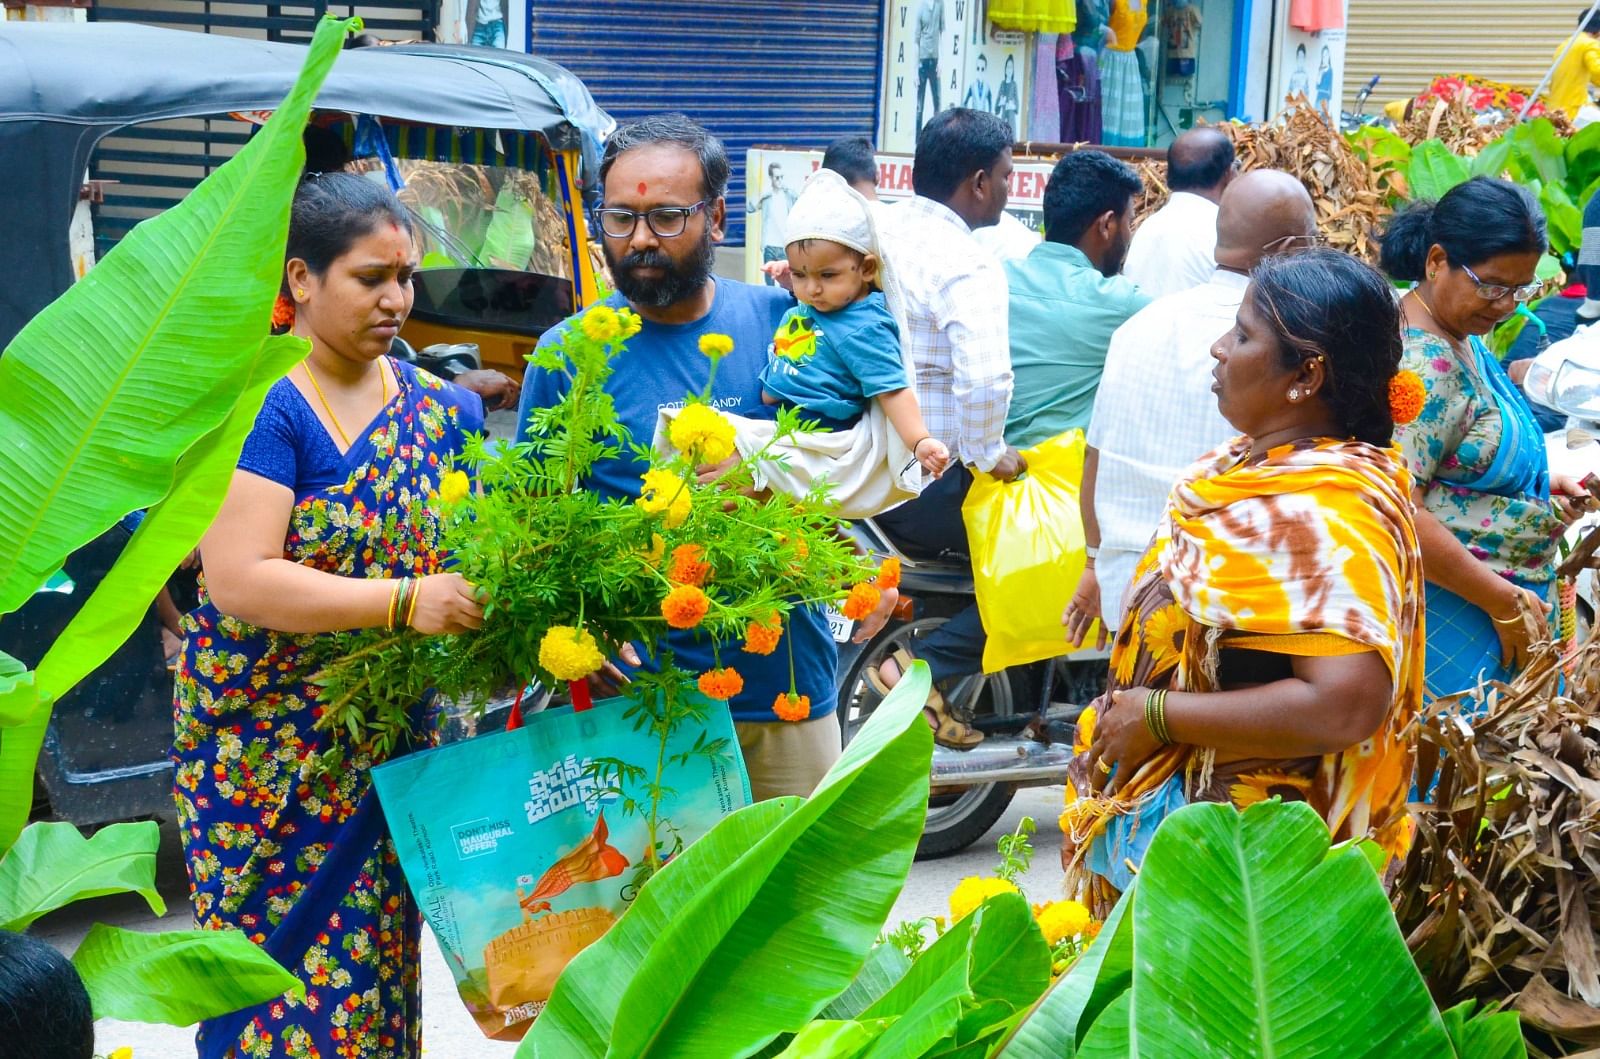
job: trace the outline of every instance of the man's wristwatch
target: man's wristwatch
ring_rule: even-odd
[[[1097,559],[1099,550],[1099,546],[1090,545],[1086,545],[1085,550],[1088,564],[1093,564]]]

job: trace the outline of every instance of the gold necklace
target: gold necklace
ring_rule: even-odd
[[[1432,321],[1446,337],[1453,349],[1458,346],[1458,340],[1452,336],[1439,319],[1432,307],[1420,292],[1420,287],[1413,287],[1410,292],[1423,307]]]
[[[301,363],[323,408],[347,450],[351,447],[351,441],[336,417],[310,366],[309,359]],[[382,407],[387,407],[387,378],[380,358],[378,367],[382,392]]]

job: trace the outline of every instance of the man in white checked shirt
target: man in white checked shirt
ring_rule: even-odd
[[[1296,178],[1280,171],[1260,170],[1235,178],[1223,194],[1217,224],[1216,268],[1207,284],[1159,297],[1124,323],[1112,338],[1090,425],[1080,504],[1091,558],[1065,616],[1068,643],[1081,643],[1096,616],[1102,620],[1096,647],[1119,628],[1123,595],[1164,514],[1169,490],[1187,466],[1238,433],[1221,416],[1212,390],[1212,348],[1233,326],[1253,269],[1264,257],[1307,249],[1317,240],[1315,208],[1309,194]]]
[[[1012,166],[1012,129],[999,117],[972,109],[956,108],[938,113],[919,133],[913,171],[914,199],[885,211],[881,234],[906,302],[907,342],[916,371],[916,393],[930,433],[947,445],[959,462],[915,500],[874,519],[900,548],[913,556],[970,555],[960,510],[975,468],[1007,481],[1025,471],[1025,461],[1003,436],[1012,390],[1006,281],[998,262],[973,239],[972,230],[996,224],[1005,207]],[[936,683],[980,671],[984,636],[975,604],[920,641],[917,655],[928,662]],[[962,719],[951,717],[936,687],[928,701],[937,740],[948,746],[971,747],[983,737]],[[900,678],[900,664],[890,660],[878,674],[890,686]]]

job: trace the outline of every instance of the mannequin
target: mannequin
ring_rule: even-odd
[[[1109,38],[1101,59],[1103,106],[1103,144],[1122,146],[1144,146],[1146,142],[1146,91],[1135,51],[1149,18],[1148,0],[1112,0],[1107,24]]]
[[[1072,35],[1062,34],[1057,40],[1056,67],[1060,114],[1061,141],[1067,143],[1100,143],[1102,139],[1102,102],[1099,57],[1110,33],[1107,23],[1109,12],[1107,0],[1079,0],[1077,29]]]

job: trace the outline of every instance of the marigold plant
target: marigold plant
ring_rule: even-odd
[[[697,687],[707,698],[725,701],[742,692],[744,683],[742,675],[735,669],[728,667],[711,669],[702,673],[697,680]]]
[[[668,625],[676,629],[690,629],[700,624],[710,609],[710,599],[702,589],[692,584],[675,586],[661,602],[660,610]]]
[[[760,655],[770,655],[775,651],[783,635],[781,617],[774,611],[768,618],[761,621],[752,621],[747,627],[745,639],[741,649],[745,652]]]
[[[858,583],[851,588],[841,609],[845,617],[854,620],[861,620],[872,614],[879,604],[881,593],[879,589],[870,583]]]
[[[811,702],[809,696],[797,694],[792,691],[787,693],[780,693],[776,698],[773,705],[773,710],[780,720],[788,722],[797,722],[809,718],[811,709]]]
[[[668,577],[673,584],[703,586],[712,575],[712,568],[704,560],[705,549],[695,542],[677,546],[673,551]]]

